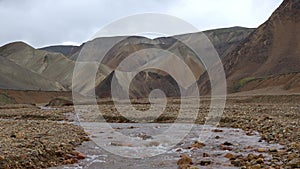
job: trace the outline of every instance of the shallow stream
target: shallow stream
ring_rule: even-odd
[[[260,140],[259,134],[254,132],[249,134],[240,129],[228,128],[218,128],[200,125],[194,125],[192,129],[185,138],[175,145],[171,137],[177,134],[182,135],[180,128],[177,133],[171,133],[169,138],[167,133],[163,133],[173,124],[144,123],[146,124],[134,123],[114,123],[110,124],[96,123],[83,123],[81,124],[90,135],[93,141],[86,142],[77,149],[88,157],[77,164],[59,167],[59,169],[79,169],[83,168],[94,169],[155,169],[159,168],[166,169],[177,168],[177,162],[180,158],[180,154],[187,154],[192,158],[194,165],[203,168],[227,168],[229,169],[237,167],[232,166],[229,159],[224,157],[228,153],[246,156],[250,153],[257,154],[263,154],[267,163],[271,156],[266,153],[259,153],[255,150],[259,148],[274,149],[279,149],[282,147],[277,144],[269,144]],[[208,131],[209,138],[204,141],[205,146],[200,148],[188,148],[199,139],[199,135],[204,131]],[[211,161],[211,164],[207,166],[200,166],[200,162],[203,161]],[[115,134],[117,133],[128,136],[133,139],[127,140]],[[162,132],[165,137],[159,141],[155,141],[157,135],[162,135]],[[225,144],[232,150],[225,150],[220,146]],[[210,157],[202,157],[204,153]],[[138,158],[131,158],[133,157],[140,157]]]

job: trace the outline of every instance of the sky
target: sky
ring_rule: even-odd
[[[0,46],[15,41],[23,41],[37,48],[52,45],[79,45],[93,37],[98,30],[111,22],[127,16],[143,13],[159,13],[166,14],[180,18],[194,25],[199,31],[236,26],[240,26],[252,28],[257,27],[268,19],[277,7],[281,4],[283,0],[0,0],[0,15],[1,21],[0,30]]]

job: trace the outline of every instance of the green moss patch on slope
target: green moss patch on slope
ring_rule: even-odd
[[[9,104],[15,104],[16,103],[15,99],[14,99],[10,97],[5,93],[0,93],[0,105]]]

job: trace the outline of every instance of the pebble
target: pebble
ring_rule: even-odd
[[[232,151],[233,149],[233,148],[228,146],[220,145],[221,150],[225,150]]]
[[[258,164],[251,166],[250,169],[261,169],[261,165],[259,164]]]
[[[78,153],[77,155],[77,159],[82,160],[80,159],[85,159],[87,157],[82,153]]]
[[[153,141],[149,143],[145,146],[152,147],[156,147],[160,145],[160,143],[156,141]],[[180,152],[179,148],[178,150],[175,151],[178,151],[179,150]]]
[[[210,154],[206,153],[204,153],[203,152],[202,157],[210,157]]]
[[[226,153],[224,157],[230,159],[234,158],[236,156],[232,155],[234,154],[228,153],[227,154]]]
[[[257,152],[265,152],[269,150],[266,148],[259,148],[258,147]]]
[[[264,163],[264,159],[262,158],[258,158],[256,161],[257,164],[261,164]]]
[[[202,160],[201,162],[200,160],[200,165],[203,166],[207,166],[211,164],[213,162],[210,160]]]
[[[186,154],[181,154],[180,156],[181,158],[177,161],[177,165],[180,166],[184,165],[188,165],[192,164],[192,159]]]
[[[253,160],[255,157],[251,152],[249,155],[248,153],[247,160],[249,161]]]
[[[111,142],[111,145],[114,146],[127,147],[133,147],[133,145],[128,143],[123,143]]]
[[[234,160],[232,160],[231,163],[233,165],[236,167],[241,167],[242,165],[241,161],[238,159]]]
[[[274,152],[272,153],[279,151],[275,148],[271,148],[270,147],[269,152]]]
[[[220,136],[215,136],[215,139],[220,139]]]
[[[300,158],[294,158],[296,159],[292,159],[292,160],[288,162],[288,166],[295,168],[300,168]]]
[[[219,129],[215,129],[211,131],[218,133],[219,132],[223,132],[223,130]]]
[[[226,141],[226,142],[223,143],[223,145],[228,146],[232,146],[233,144]]]
[[[187,148],[190,149],[195,148],[199,149],[205,147],[203,146],[207,146],[205,144],[197,141],[196,142],[192,144],[192,145]]]

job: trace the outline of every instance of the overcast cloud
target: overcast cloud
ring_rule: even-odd
[[[284,0],[0,0],[0,15],[1,19],[0,46],[13,41],[24,41],[35,47],[39,47],[57,44],[80,44],[94,35],[100,28],[113,21],[121,18],[127,16],[140,13],[151,12],[169,14],[185,20],[192,24],[200,30],[235,26],[256,27],[263,23],[282,2]]]

